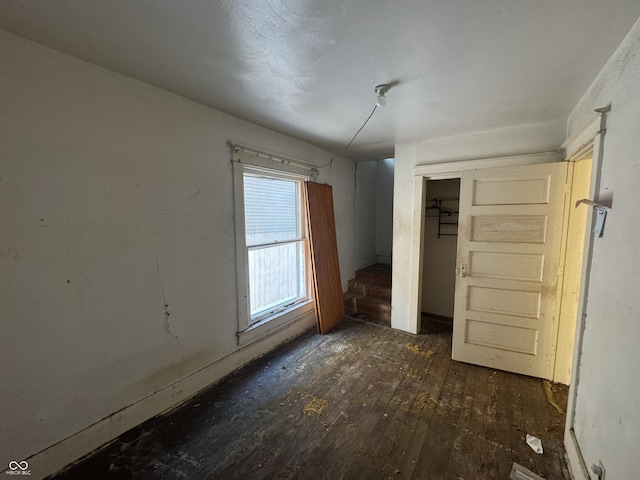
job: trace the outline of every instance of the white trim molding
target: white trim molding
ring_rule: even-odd
[[[587,219],[580,288],[579,292],[572,366],[568,397],[564,441],[569,467],[576,480],[586,480],[590,478],[574,428],[576,407],[578,396],[578,387],[580,379],[580,366],[589,284],[594,235],[592,231],[594,223],[593,213]],[[604,155],[604,138],[606,131],[607,114],[611,107],[608,106],[597,110],[571,135],[566,140],[561,147],[567,161],[575,161],[592,156],[592,169],[589,193],[589,198],[595,200],[599,189],[601,167]]]
[[[582,153],[590,151],[592,147],[594,140],[597,135],[606,133],[606,114],[610,109],[610,105],[596,110],[585,120],[585,122],[579,127],[564,141],[559,150],[562,152],[565,159],[570,160],[579,159]]]
[[[575,433],[573,429],[569,429],[565,434],[564,442],[568,466],[574,480],[590,480],[590,476],[583,458]]]
[[[276,157],[232,143],[232,154],[236,248],[236,276],[238,296],[238,328],[236,333],[238,345],[246,345],[277,332],[295,322],[316,318],[315,305],[312,299],[311,279],[306,214],[302,197],[302,182],[308,179],[316,170],[293,159]],[[307,297],[291,307],[271,315],[254,323],[251,322],[249,267],[246,240],[244,194],[244,176],[245,172],[264,172],[270,176],[286,178],[299,182],[301,209],[302,242],[304,246],[305,256],[306,287]]]
[[[442,163],[424,164],[419,164],[414,167],[414,176],[424,176],[432,179],[445,178],[456,178],[460,176],[463,171],[470,170],[534,164],[546,163],[561,160],[561,155],[557,152],[543,152],[539,153],[510,156],[482,158],[471,160],[458,161]]]
[[[484,158],[472,160],[416,165],[414,169],[414,190],[413,221],[410,253],[411,257],[409,263],[410,267],[409,278],[410,283],[409,314],[409,332],[417,334],[420,328],[422,279],[422,249],[424,230],[424,218],[425,180],[433,180],[455,178],[460,178],[463,171],[479,169],[526,165],[556,162],[562,160],[561,153],[556,152],[543,152],[511,156]],[[391,326],[394,326],[393,317]],[[392,291],[392,299],[394,295]]]

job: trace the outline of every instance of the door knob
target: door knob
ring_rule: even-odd
[[[458,269],[458,276],[462,278],[467,277],[468,275],[467,269],[467,265],[463,263],[461,263],[459,268]]]

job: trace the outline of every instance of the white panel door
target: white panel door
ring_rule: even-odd
[[[477,170],[463,172],[461,182],[453,345],[453,359],[465,362],[542,378],[552,378],[555,359],[558,320],[556,310],[564,203],[568,191],[566,162]]]

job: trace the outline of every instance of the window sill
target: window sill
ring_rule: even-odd
[[[238,339],[238,345],[245,345],[249,344],[273,334],[285,328],[303,317],[313,313],[315,309],[314,303],[311,299],[303,303],[295,305],[290,308],[265,319],[236,334]]]

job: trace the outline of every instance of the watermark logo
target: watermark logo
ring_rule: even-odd
[[[8,465],[8,470],[4,471],[6,475],[31,475],[31,471],[29,469],[29,465],[27,461],[19,461],[11,460]]]

